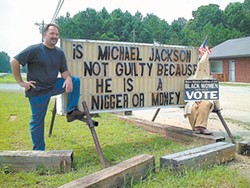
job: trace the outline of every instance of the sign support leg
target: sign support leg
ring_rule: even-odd
[[[87,118],[86,122],[90,129],[95,145],[103,168],[106,168],[106,162],[104,157],[102,151],[97,135],[94,127],[95,126],[91,118],[87,105],[85,101],[82,102],[83,108]]]
[[[219,110],[215,103],[214,102],[214,108],[213,112],[215,112],[218,116],[227,133],[232,142],[232,143],[236,144],[236,143],[232,135],[230,130],[221,114],[220,109]]]
[[[49,133],[49,137],[51,137],[53,129],[55,118],[57,109],[56,108],[56,97],[55,100],[54,106],[52,112],[52,117],[50,125]]]
[[[87,119],[83,118],[81,121],[85,122],[89,127],[95,144],[97,151],[101,161],[103,169],[104,168],[106,168],[106,162],[102,152],[102,150],[100,146],[96,132],[94,127],[97,126],[98,126],[98,122],[92,120],[88,109],[87,106],[86,102],[85,101],[82,103],[84,110],[84,111],[86,115]],[[55,98],[55,103],[52,112],[52,117],[50,125],[49,133],[49,137],[51,137],[53,129],[56,113],[56,100]]]
[[[159,107],[154,115],[153,119],[151,120],[153,123],[156,118],[160,110],[160,109]]]

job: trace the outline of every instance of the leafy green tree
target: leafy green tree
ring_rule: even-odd
[[[167,39],[170,37],[168,36],[170,28],[168,24],[165,20],[162,20],[153,14],[147,14],[145,18],[143,20],[143,25],[145,33],[148,33],[149,37],[148,35],[149,38],[145,39],[148,40],[145,42],[149,42],[151,43],[155,41],[156,41],[162,44],[165,44],[166,39]]]
[[[247,28],[249,29],[247,31],[246,34],[248,37],[250,34],[250,25],[249,27],[250,21],[250,0],[245,0],[243,4],[244,10],[245,8],[247,22],[248,24]]]
[[[60,33],[62,38],[88,39],[99,40],[105,40],[131,42],[152,43],[155,41],[164,44],[177,45],[200,46],[207,34],[209,38],[209,46],[212,47],[228,39],[246,36],[250,35],[250,0],[245,0],[244,3],[230,3],[223,12],[217,4],[210,4],[205,6],[201,6],[192,12],[193,18],[189,20],[182,18],[175,19],[170,25],[163,19],[161,19],[153,14],[148,14],[144,17],[138,10],[133,17],[128,11],[122,12],[121,9],[115,9],[109,14],[105,8],[98,12],[89,8],[76,14],[72,18],[68,12],[65,17],[58,17],[57,22],[60,27]]]
[[[193,23],[191,29],[193,29],[197,32],[202,33],[204,27],[207,23],[211,23],[213,27],[219,24],[224,23],[224,15],[222,10],[220,10],[219,5],[214,4],[210,4],[205,6],[200,6],[197,10],[192,12],[193,18],[194,16]]]
[[[74,26],[73,31],[74,32],[73,36],[78,39],[96,39],[95,37],[95,33],[99,32],[102,29],[99,17],[98,18],[97,12],[93,9],[87,8],[86,11],[82,11],[77,14],[72,18],[73,26]],[[66,37],[67,39],[67,36],[63,36]],[[62,27],[65,28],[65,27],[66,26]]]
[[[249,15],[250,13],[250,0],[245,0],[243,4],[244,9],[246,10]]]
[[[147,39],[148,35],[147,30],[144,31],[143,22],[143,16],[138,10],[133,17],[132,22],[133,28],[131,32],[130,39],[129,41],[132,42],[146,42],[142,40],[143,36],[146,36]],[[143,34],[145,31],[145,35]]]
[[[7,53],[2,51],[1,53],[0,51],[0,72],[7,73],[11,72],[10,62],[10,58]]]
[[[232,38],[237,38],[243,35],[242,34],[242,33],[233,28],[226,28],[223,24],[219,24],[214,27],[209,22],[204,28],[204,33],[205,33],[209,36],[208,45],[211,47],[216,46],[216,45],[225,41]]]
[[[57,19],[57,23],[60,27],[60,37],[65,38],[76,38],[76,36],[74,30],[74,29],[76,26],[71,17],[70,18],[70,13],[67,12],[65,17],[62,16]]]
[[[103,8],[98,14],[97,12],[98,16],[98,19],[101,21],[99,22],[101,25],[101,29],[97,32],[96,37],[98,39],[103,39],[99,37],[102,36],[102,35],[110,32],[109,24],[110,16],[110,15],[106,9],[107,8]],[[104,39],[107,40],[109,39]]]
[[[182,32],[183,32],[184,37],[183,37],[182,41],[182,45],[191,46],[198,46],[202,43],[196,39],[198,39],[200,38],[199,36],[200,34],[195,31],[191,29],[188,28],[190,27],[185,27]],[[189,24],[192,24],[192,21],[189,21]]]
[[[178,18],[178,19],[173,21],[170,27],[170,37],[168,41],[168,44],[182,45],[183,43],[184,34],[183,30],[185,27],[187,23],[187,20],[184,18]]]
[[[140,43],[152,43],[153,41],[152,35],[151,31],[150,31],[145,27],[142,28],[142,29],[137,36],[138,36],[136,41]]]
[[[249,14],[248,13],[249,10],[245,9],[242,3],[236,2],[238,3],[231,3],[226,7],[224,12],[225,14],[226,19],[226,23],[229,29],[230,28],[235,29],[241,32],[246,35],[249,34],[250,34],[250,21],[248,18]]]
[[[111,12],[111,15],[109,25],[110,30],[114,32],[114,34],[120,38],[122,37],[123,29],[124,29],[125,21],[123,18],[123,11],[122,13],[121,9],[115,9],[115,10]]]

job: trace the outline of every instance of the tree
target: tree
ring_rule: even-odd
[[[208,23],[204,28],[204,33],[206,33],[209,37],[209,41],[208,39],[209,44],[208,44],[211,48],[217,45],[218,44],[223,42],[229,39],[233,38],[237,38],[242,35],[242,33],[233,28],[226,28],[222,23],[215,26],[215,27]]]
[[[248,11],[249,14],[250,10],[250,0],[245,0],[243,4],[244,9]]]
[[[144,32],[149,34],[149,38],[145,39],[148,40],[146,41],[152,43],[155,41],[160,42],[158,43],[164,44],[169,37],[168,35],[169,33],[170,27],[166,21],[164,20],[162,20],[153,14],[147,14],[145,18],[143,20],[143,30]],[[145,32],[146,31],[148,32]]]
[[[250,25],[249,14],[248,10],[240,3],[238,2],[236,3],[230,3],[225,9],[226,23],[228,28],[236,29],[246,35],[249,34],[250,34]]]
[[[169,40],[168,39],[168,44],[173,44],[178,45],[183,44],[183,40],[184,36],[183,30],[185,27],[187,23],[187,20],[184,18],[178,18],[178,19],[173,21],[170,27],[171,34],[169,35],[171,36]]]
[[[10,58],[7,53],[2,51],[1,53],[0,51],[0,72],[6,73],[10,73],[11,71],[10,62]]]
[[[211,23],[213,27],[219,24],[224,23],[224,16],[223,11],[219,9],[219,5],[214,4],[210,4],[205,6],[200,6],[197,10],[192,12],[193,17],[194,17],[191,27],[191,29],[195,30],[197,32],[202,34],[204,26],[208,23]]]
[[[103,39],[100,36],[104,35],[108,33],[109,33],[110,29],[109,27],[109,23],[108,23],[110,19],[110,15],[106,9],[107,8],[103,8],[98,14],[97,12],[98,16],[98,19],[101,21],[99,22],[101,25],[101,27],[100,32],[99,30],[96,36],[97,40],[99,37],[99,39]]]
[[[89,8],[76,14],[72,18],[68,12],[65,17],[58,17],[57,22],[60,27],[60,33],[62,38],[88,39],[99,40],[105,40],[131,42],[150,43],[156,41],[162,44],[196,46],[200,46],[207,34],[209,38],[209,46],[212,47],[228,39],[246,36],[250,34],[250,0],[245,0],[244,3],[230,3],[223,12],[219,7],[219,5],[213,4],[198,7],[198,9],[192,12],[193,16],[193,19],[187,20],[184,18],[179,18],[173,21],[170,26],[164,19],[161,19],[153,14],[148,14],[144,17],[138,10],[133,17],[128,11],[122,12],[121,9],[115,9],[109,14],[105,8],[98,12]]]
[[[132,27],[132,30],[130,32],[130,40],[128,41],[135,42],[144,42],[141,37],[145,35],[142,34],[144,33],[143,24],[143,16],[138,10],[132,18],[132,24],[131,22]]]
[[[57,23],[60,27],[60,37],[63,38],[75,38],[77,37],[74,31],[74,28],[76,28],[76,24],[74,22],[72,18],[71,19],[69,12],[68,14],[67,12],[66,17],[60,16],[62,17],[57,18]]]

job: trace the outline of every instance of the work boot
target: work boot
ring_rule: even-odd
[[[71,122],[77,119],[78,120],[84,119],[83,118],[85,114],[86,113],[79,111],[81,110],[76,109],[74,110],[69,113],[67,113],[66,118],[67,118],[67,122]]]
[[[211,135],[214,133],[208,130],[204,127],[195,127],[194,130],[195,133],[198,134]]]

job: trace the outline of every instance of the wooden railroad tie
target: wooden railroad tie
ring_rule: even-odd
[[[53,170],[59,172],[67,172],[71,170],[72,169],[73,155],[73,151],[71,150],[55,150],[53,151],[1,151],[0,154],[0,165],[6,165],[10,170],[17,171],[34,171],[40,168],[43,168],[47,170]]]
[[[160,135],[165,138],[175,140],[173,141],[193,142],[193,139],[197,139],[200,142],[204,144],[209,144],[217,142],[224,141],[226,137],[219,136],[207,135],[199,134],[195,134],[192,130],[179,127],[165,124],[160,124],[162,123],[148,121],[135,118],[132,118],[124,116],[120,116],[120,119],[124,120],[126,122],[133,123],[147,131],[150,132]]]
[[[225,163],[234,159],[235,159],[236,145],[231,143],[223,142],[219,142],[211,144],[210,144],[181,152],[180,152],[173,154],[166,155],[160,158],[160,167],[163,168],[169,168],[173,171],[178,172],[184,171],[186,169],[197,169],[217,164]]]
[[[97,188],[101,188],[122,187],[126,187],[126,184],[129,184],[132,180],[135,182],[140,180],[144,178],[149,174],[151,170],[154,170],[155,166],[155,158],[152,156],[145,154],[142,155],[134,157],[125,161],[114,166],[109,167],[97,172],[71,182],[64,185],[59,188],[76,188],[80,187]]]

